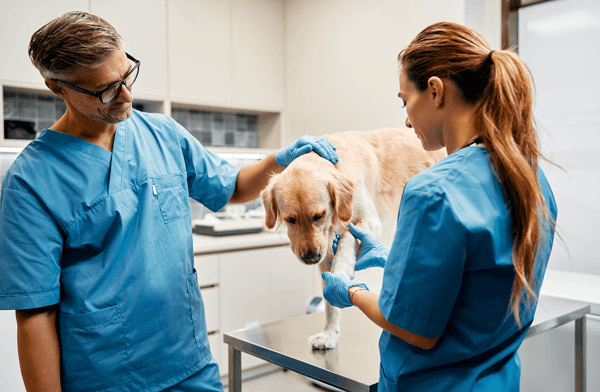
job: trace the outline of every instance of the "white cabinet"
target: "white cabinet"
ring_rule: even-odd
[[[305,266],[298,261],[288,247],[272,247],[219,254],[220,332],[218,352],[211,344],[211,351],[219,363],[221,374],[228,373],[228,346],[222,342],[222,333],[242,328],[248,328],[302,314],[306,312],[305,303],[313,292],[313,283],[314,267]],[[242,370],[266,363],[256,358],[243,353],[242,358]]]
[[[185,99],[227,103],[231,103],[231,44],[230,1],[194,0],[169,0],[168,5],[168,15],[169,75],[170,94],[174,100]]]
[[[564,325],[524,341],[518,351],[521,362],[521,391],[566,392],[575,392],[575,323],[571,322]],[[600,317],[588,316],[586,320],[586,357],[587,391],[600,391],[600,335]]]
[[[284,65],[285,61],[284,24],[284,5],[282,0],[232,0],[232,67],[233,103],[243,106],[248,105],[258,105],[272,107],[284,107]]]
[[[256,108],[282,108],[284,104],[284,65],[285,61],[284,26],[284,3],[280,0],[261,0],[257,1],[233,0],[229,2],[177,0],[169,0],[168,5],[169,85],[174,102],[178,100],[200,103],[211,103],[217,106],[221,104],[227,107]]]
[[[43,86],[43,79],[28,57],[28,48],[31,37],[38,29],[55,18],[69,11],[77,10],[88,11],[88,0],[60,0],[56,1],[34,0],[21,0],[19,1],[0,1],[0,79],[14,83],[29,85],[33,84]]]
[[[166,40],[167,30],[165,13],[166,7],[166,0],[131,0],[127,1],[115,0],[90,0],[90,12],[107,20],[119,33],[123,39],[125,50],[135,58],[141,61],[140,73],[134,87],[135,98],[141,98],[140,94],[147,94],[161,96],[167,95],[167,44]]]

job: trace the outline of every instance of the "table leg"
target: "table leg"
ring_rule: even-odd
[[[583,317],[575,321],[575,391],[580,392],[586,392],[586,318],[584,315]]]
[[[228,368],[228,392],[241,392],[241,353],[240,351],[232,347],[234,346],[229,345]]]

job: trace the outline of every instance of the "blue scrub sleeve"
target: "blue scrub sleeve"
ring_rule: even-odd
[[[212,211],[217,211],[227,204],[231,198],[235,189],[238,174],[240,170],[205,147],[184,128],[179,124],[172,120],[177,131],[184,157],[186,166],[188,187],[190,197],[201,203]]]
[[[12,310],[29,309],[52,305],[58,303],[60,299],[60,280],[63,239],[59,227],[48,211],[36,196],[25,191],[3,187],[0,202],[0,310]]]
[[[408,183],[401,202],[398,219],[397,230],[384,271],[383,283],[379,301],[379,305],[382,315],[394,325],[423,337],[434,338],[441,336],[452,312],[460,287],[466,257],[467,243],[466,230],[457,218],[450,204],[443,194],[408,189]]]

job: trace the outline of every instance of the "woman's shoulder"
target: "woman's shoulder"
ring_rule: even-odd
[[[414,192],[424,192],[429,194],[442,195],[446,195],[455,191],[463,187],[470,187],[474,185],[491,181],[493,174],[490,168],[489,160],[486,151],[483,147],[472,146],[464,148],[451,154],[422,172],[414,176],[407,182],[405,191]]]

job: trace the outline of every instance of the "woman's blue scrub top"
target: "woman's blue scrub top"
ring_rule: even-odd
[[[4,177],[0,202],[0,309],[27,309],[59,304],[58,321],[62,366],[62,386],[64,391],[158,391],[177,383],[202,368],[211,358],[204,317],[204,309],[194,265],[189,196],[215,211],[226,205],[233,193],[239,170],[206,149],[183,128],[167,116],[134,111],[131,117],[117,126],[112,153],[83,139],[46,129],[22,151]]]
[[[519,391],[520,365],[517,351],[531,324],[536,307],[523,310],[521,318],[523,329],[517,326],[509,303],[515,274],[512,262],[513,228],[505,197],[499,182],[492,171],[485,147],[472,146],[461,149],[409,180],[405,187],[398,217],[397,230],[385,268],[379,307],[385,319],[401,328],[424,337],[439,337],[436,346],[429,350],[419,349],[384,331],[379,342],[381,361],[379,391],[442,391],[446,392],[457,391]],[[540,245],[534,273],[534,292],[539,292],[555,234],[552,225],[546,224],[543,229],[545,234]],[[557,209],[551,189],[543,173],[538,169],[539,183],[552,218],[555,222]]]

